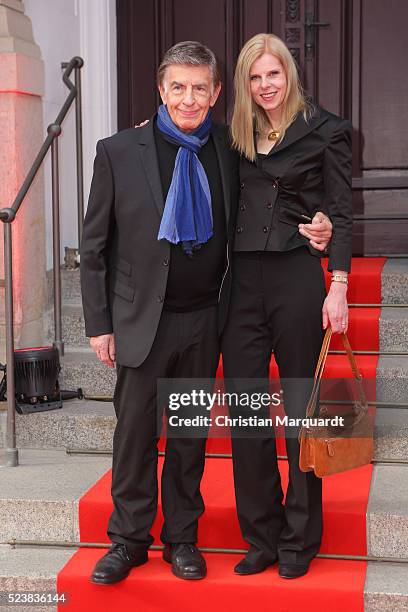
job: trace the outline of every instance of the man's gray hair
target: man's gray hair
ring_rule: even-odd
[[[217,85],[220,81],[218,66],[217,60],[214,53],[210,49],[199,42],[195,41],[182,41],[167,50],[159,67],[157,73],[157,80],[159,85],[163,84],[165,72],[169,65],[176,65],[208,66],[212,74],[213,84]]]

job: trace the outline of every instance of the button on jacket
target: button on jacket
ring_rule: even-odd
[[[298,223],[308,222],[307,217],[312,218],[317,211],[327,212],[333,224],[333,234],[330,246],[329,269],[350,270],[352,247],[351,241],[352,215],[351,180],[351,140],[352,128],[350,123],[317,106],[313,115],[307,122],[301,112],[287,130],[283,140],[266,155],[258,155],[256,163],[243,158],[240,162],[240,199],[237,216],[234,246],[234,251],[287,251],[305,245],[317,256],[321,256],[298,231]]]

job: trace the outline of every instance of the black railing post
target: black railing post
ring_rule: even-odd
[[[53,238],[53,268],[54,290],[54,329],[55,337],[54,344],[57,348],[61,358],[64,354],[64,345],[62,339],[62,317],[61,294],[61,279],[60,256],[60,219],[59,196],[59,169],[58,146],[58,138],[61,132],[61,126],[57,124],[51,124],[48,128],[48,133],[54,136],[51,146],[51,161],[52,183],[52,216]]]
[[[10,214],[8,219],[4,224],[4,261],[5,283],[5,304],[6,326],[6,363],[7,391],[7,418],[6,441],[6,449],[5,454],[7,467],[14,467],[18,466],[18,450],[16,446],[15,411],[16,402],[15,397],[14,347],[14,327],[13,304],[13,288],[12,265],[12,221],[14,217],[13,211],[9,208]]]
[[[76,57],[77,63],[75,69],[75,84],[77,92],[75,100],[76,128],[76,151],[77,173],[77,195],[78,217],[78,254],[79,254],[82,237],[82,233],[84,214],[84,199],[83,176],[83,155],[82,132],[82,100],[81,77],[81,69],[84,63],[81,57]]]

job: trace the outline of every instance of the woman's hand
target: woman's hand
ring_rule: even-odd
[[[311,246],[320,251],[326,252],[328,246],[332,236],[333,228],[331,221],[324,213],[319,211],[314,216],[311,223],[303,224],[299,224],[299,233],[307,238],[310,242]]]
[[[327,296],[324,302],[322,311],[323,315],[323,328],[326,329],[329,323],[334,333],[346,332],[348,328],[348,315],[347,292],[347,284],[340,282],[332,282]]]
[[[142,127],[148,123],[149,123],[149,120],[148,119],[141,122],[142,123],[136,124],[134,126],[135,128],[139,128]]]

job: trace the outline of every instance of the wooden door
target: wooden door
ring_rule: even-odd
[[[154,75],[165,50],[179,40],[199,40],[214,50],[220,62],[223,90],[215,110],[215,120],[228,122],[232,106],[232,84],[234,64],[242,44],[257,32],[273,32],[282,37],[296,59],[305,89],[320,105],[353,121],[353,195],[355,218],[353,254],[408,254],[408,123],[405,119],[408,109],[408,76],[404,61],[408,54],[408,38],[405,33],[408,16],[408,2],[404,0],[276,0],[157,0],[117,0],[118,60],[118,123],[120,130],[151,116],[159,102]]]

